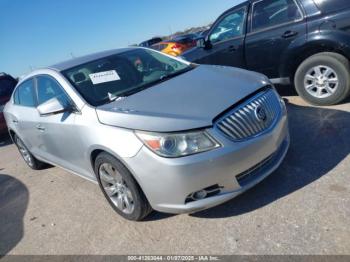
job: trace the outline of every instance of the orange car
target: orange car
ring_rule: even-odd
[[[152,45],[151,48],[162,52],[173,56],[178,56],[189,49],[194,47],[195,45],[196,47],[196,41],[197,35],[193,34],[188,34],[190,35],[184,35],[176,37],[168,41],[163,41],[159,43]]]

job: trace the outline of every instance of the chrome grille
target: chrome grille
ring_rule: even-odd
[[[252,98],[235,108],[222,118],[218,120],[216,125],[218,129],[231,139],[235,141],[238,141],[253,137],[262,133],[271,127],[277,118],[278,118],[281,111],[281,106],[278,95],[272,88],[259,93]]]

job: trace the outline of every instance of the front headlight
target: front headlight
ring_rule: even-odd
[[[205,131],[200,131],[181,133],[159,133],[145,132],[137,131],[136,134],[145,145],[154,152],[160,156],[167,157],[172,157],[172,158],[190,155],[210,150],[215,148],[220,147],[220,144]]]

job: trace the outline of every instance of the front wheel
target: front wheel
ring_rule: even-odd
[[[299,67],[296,72],[294,81],[295,83],[296,90],[301,97],[308,102],[315,105],[325,106],[337,104],[343,101],[350,93],[350,70],[349,61],[342,55],[334,53],[325,52],[314,55],[305,60]]]
[[[149,214],[152,210],[152,209],[140,187],[125,166],[112,156],[103,152],[98,155],[95,161],[95,173],[96,173],[99,185],[105,197],[114,210],[123,217],[129,220],[137,221],[141,220]]]

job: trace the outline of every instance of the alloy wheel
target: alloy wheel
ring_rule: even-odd
[[[131,214],[134,210],[135,206],[133,197],[131,192],[120,173],[116,170],[114,166],[109,163],[102,163],[99,168],[99,175],[103,189],[114,205],[121,211],[126,214]]]
[[[327,66],[320,65],[312,68],[307,72],[304,78],[304,86],[307,92],[311,95],[317,98],[326,98],[332,96],[336,91],[339,85],[339,79],[337,74],[334,69]]]
[[[27,164],[32,167],[34,164],[33,158],[32,157],[30,153],[26,148],[23,143],[20,139],[17,139],[17,145],[20,153]]]

